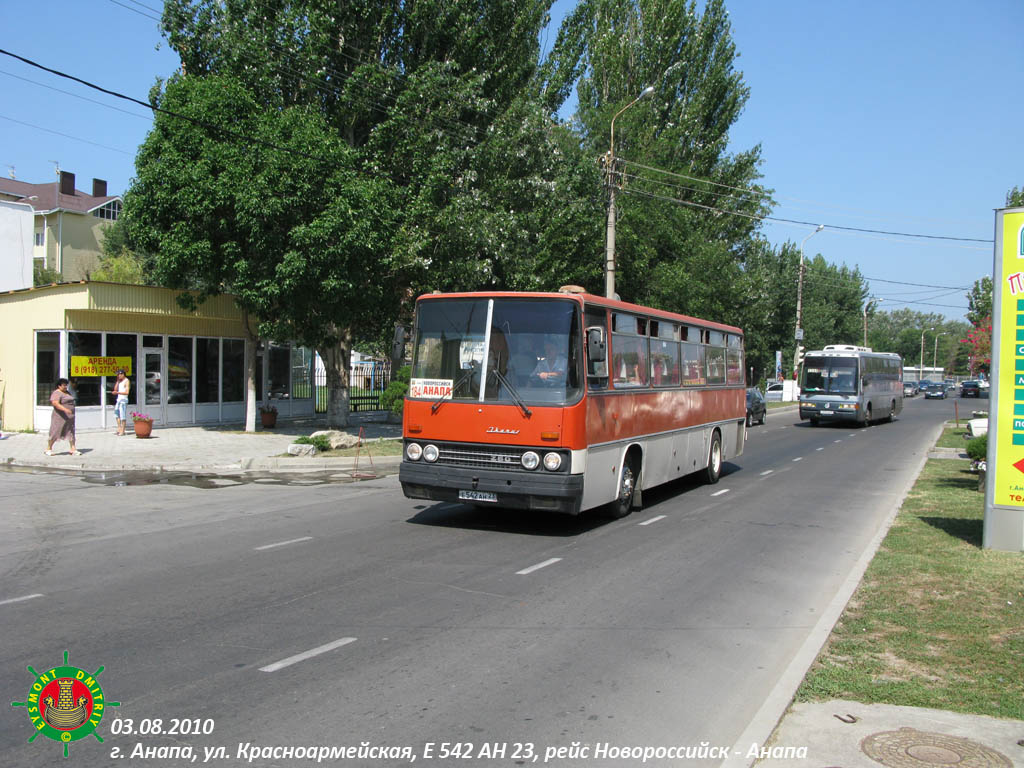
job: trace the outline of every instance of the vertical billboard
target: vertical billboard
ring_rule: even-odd
[[[1024,208],[996,210],[993,280],[992,361],[989,413],[989,430],[983,547],[1009,551],[1024,551]]]

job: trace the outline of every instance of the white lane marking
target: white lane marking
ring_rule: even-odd
[[[284,659],[261,668],[260,671],[267,672],[273,672],[324,653],[328,652],[342,646],[355,642],[358,638],[350,637],[346,637],[335,641]]]
[[[289,540],[256,547],[253,549],[256,551],[266,550],[279,547],[311,540],[314,538],[308,536],[305,537]]]
[[[661,520],[666,518],[666,515],[659,515],[639,523],[637,524],[641,526],[645,526]]]
[[[721,490],[711,494],[712,497],[716,497],[724,494],[729,492],[731,490],[729,489],[724,489],[722,490]]]
[[[38,593],[28,595],[4,600],[0,600],[0,605],[12,604],[13,603],[21,602],[44,596],[42,593]]]
[[[815,450],[817,451],[823,451],[824,449],[824,447],[820,447]]]
[[[801,461],[803,457],[797,457],[792,460],[793,462],[797,462]]]
[[[550,559],[516,572],[517,575],[526,575],[543,568],[558,562],[562,560],[562,558],[552,558]]]
[[[839,439],[835,440],[834,439],[834,443],[839,443],[842,441]]]
[[[771,474],[774,470],[769,469],[760,473],[761,476],[765,476]]]

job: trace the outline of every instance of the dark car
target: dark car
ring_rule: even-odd
[[[765,399],[761,392],[755,388],[748,388],[746,391],[746,425],[749,427],[755,421],[760,424],[764,424],[766,417],[766,404]]]
[[[926,386],[922,384],[922,390],[925,399],[946,399],[946,390],[943,384],[939,382],[929,382]]]
[[[960,395],[962,398],[971,397],[980,398],[980,382],[973,380],[968,380],[961,383]]]

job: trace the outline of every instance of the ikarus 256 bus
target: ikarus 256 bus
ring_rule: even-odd
[[[812,425],[830,421],[851,421],[865,426],[879,420],[892,420],[903,408],[902,360],[898,354],[873,352],[869,347],[849,345],[827,345],[823,349],[806,353],[803,361],[799,402],[799,413],[801,420],[809,420]]]

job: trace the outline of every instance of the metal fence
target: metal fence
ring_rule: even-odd
[[[390,382],[392,373],[390,361],[366,361],[352,364],[350,371],[349,405],[350,411],[381,410],[380,398]],[[315,372],[316,400],[316,413],[326,413],[328,400],[327,379],[325,370],[318,365]]]

